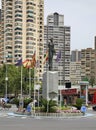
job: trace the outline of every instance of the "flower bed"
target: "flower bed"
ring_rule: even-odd
[[[63,110],[64,113],[81,113],[81,111],[79,110]]]

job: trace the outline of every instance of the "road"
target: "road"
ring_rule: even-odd
[[[96,116],[89,117],[75,118],[58,119],[47,119],[27,117],[19,117],[3,116],[5,117],[0,117],[0,130],[22,130],[20,129],[25,130],[96,130]]]
[[[89,110],[86,112],[88,112],[87,116],[81,117],[70,117],[62,119],[61,118],[57,119],[53,119],[41,118],[37,117],[33,118],[29,116],[8,116],[8,111],[2,112],[0,112],[0,130],[22,130],[20,129],[25,130],[96,130],[96,111]],[[91,116],[88,115],[92,114],[91,115]]]

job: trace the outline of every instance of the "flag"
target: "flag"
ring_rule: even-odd
[[[34,52],[33,56],[32,54],[31,66],[33,69],[35,67],[36,63],[36,52]]]
[[[56,62],[59,62],[61,58],[61,50],[60,50],[57,55],[56,60]]]
[[[31,68],[31,60],[28,59],[26,68]]]
[[[31,68],[31,60],[27,59],[23,62],[23,66],[26,68]]]
[[[18,66],[22,66],[22,59],[23,58],[19,59],[15,65]]]
[[[36,54],[35,52],[32,56],[32,60],[28,59],[27,59],[23,62],[23,66],[26,68],[34,68],[36,64],[36,57],[35,59]]]
[[[45,64],[48,59],[48,49],[46,52],[46,56],[45,54],[43,64]]]

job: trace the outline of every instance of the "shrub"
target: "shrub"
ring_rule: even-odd
[[[57,107],[55,106],[54,106],[50,108],[50,112],[53,113],[55,113],[57,111]]]
[[[4,108],[11,108],[11,104],[4,104]]]
[[[25,98],[23,101],[23,107],[26,108],[27,108],[27,105],[33,100],[30,98]],[[19,103],[20,103],[18,98],[14,98],[11,102],[11,104],[16,104],[17,107],[19,107]]]
[[[73,106],[77,107],[78,110],[80,110],[83,103],[83,99],[79,98],[77,98],[76,103],[77,104]]]
[[[19,99],[18,98],[14,98],[11,100],[11,104],[16,104],[17,107],[19,107]]]
[[[24,101],[24,106],[22,107],[27,108],[27,106],[31,101],[32,103],[32,99],[30,98],[25,98]]]

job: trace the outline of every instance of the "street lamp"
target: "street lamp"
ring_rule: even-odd
[[[8,80],[7,67],[7,55],[5,58],[5,65],[6,69],[5,67],[6,71],[5,82],[5,96],[7,99],[7,86],[8,88],[7,84]]]
[[[39,106],[39,91],[41,86],[39,85],[41,84],[37,84],[37,86],[36,84],[34,89],[38,91],[38,108]]]

